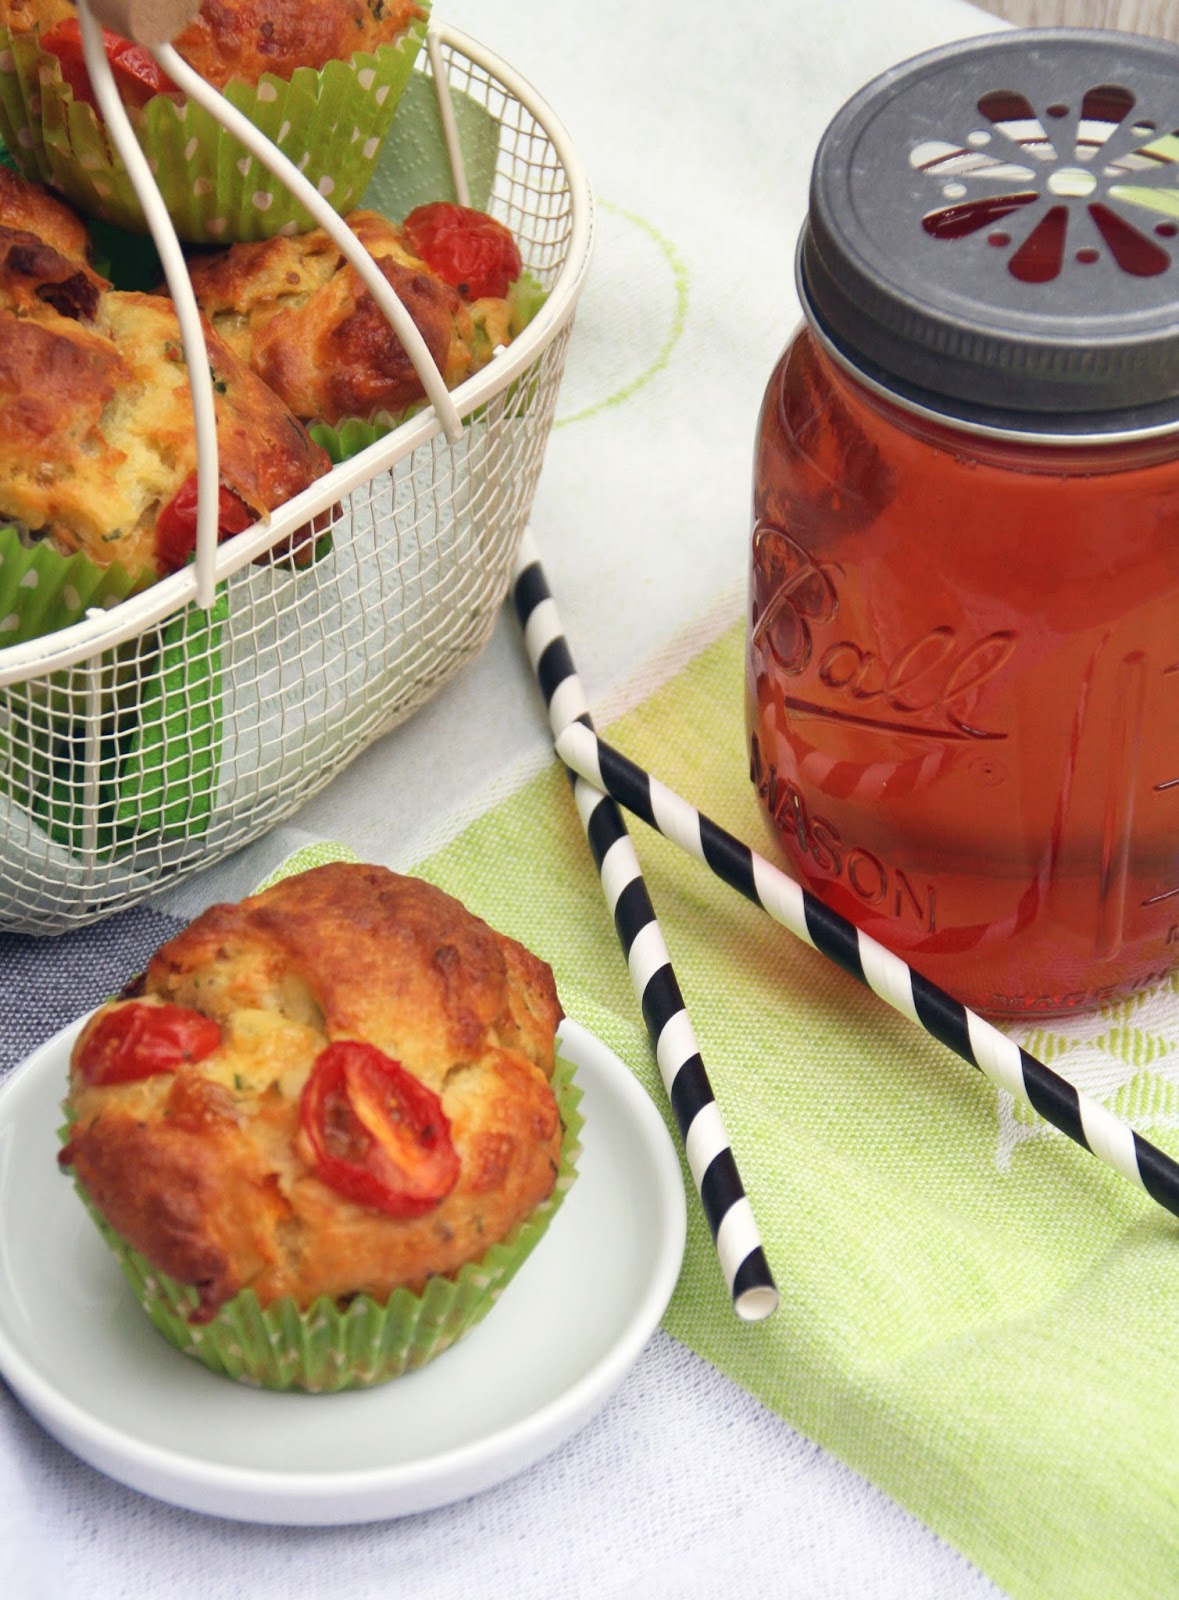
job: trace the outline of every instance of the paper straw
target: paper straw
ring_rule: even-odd
[[[1101,1103],[1089,1097],[807,891],[787,875],[584,726],[576,724],[563,729],[555,745],[565,764],[697,859],[803,941],[811,945],[1010,1094],[1025,1099],[1039,1115],[1174,1214],[1179,1216],[1179,1164],[1137,1133]]]
[[[745,1321],[762,1321],[777,1308],[779,1297],[698,1046],[625,823],[617,806],[597,787],[579,777],[574,783],[574,799],[600,876],[703,1209],[736,1313]],[[512,594],[527,653],[545,700],[554,739],[570,724],[584,727],[592,740],[589,711],[535,545],[526,532],[517,561]]]

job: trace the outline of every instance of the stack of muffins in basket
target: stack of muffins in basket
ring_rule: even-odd
[[[0,0],[0,136],[19,172],[0,166],[0,550],[37,550],[37,605],[6,617],[0,647],[65,625],[94,605],[109,605],[185,564],[193,552],[196,512],[196,447],[187,369],[176,312],[162,287],[128,290],[96,269],[95,233],[144,225],[124,196],[125,178],[94,101],[69,0]],[[340,427],[369,424],[365,443],[424,404],[424,389],[410,358],[359,277],[330,240],[255,161],[225,159],[223,130],[163,77],[150,54],[107,34],[105,49],[177,231],[190,246],[190,273],[202,312],[215,393],[220,469],[219,535],[239,533],[314,482],[348,451]],[[271,132],[280,149],[317,176],[317,185],[373,257],[412,317],[447,385],[453,389],[526,326],[540,298],[508,229],[487,214],[446,201],[426,204],[399,220],[344,206],[366,186],[424,34],[425,6],[406,0],[289,0],[264,6],[245,0],[206,0],[197,19],[176,42],[177,51],[261,126],[270,129],[276,102],[292,98]],[[270,554],[304,564],[319,530],[308,526]],[[183,131],[182,161],[171,135]]]

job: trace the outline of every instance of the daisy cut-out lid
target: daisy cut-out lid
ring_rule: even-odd
[[[906,404],[1002,431],[1068,434],[1154,431],[1179,422],[1179,46],[1157,39],[1106,30],[1030,28],[973,38],[914,57],[869,83],[837,113],[817,149],[798,263],[799,289],[807,315],[837,356]]]

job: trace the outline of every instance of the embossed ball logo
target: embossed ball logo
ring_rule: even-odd
[[[831,717],[888,732],[921,733],[944,740],[992,741],[1007,738],[1000,730],[978,726],[972,714],[979,690],[1005,668],[1016,648],[1016,633],[1004,628],[965,638],[953,627],[937,625],[914,633],[886,651],[840,630],[825,629],[839,618],[838,564],[817,559],[796,538],[765,519],[754,529],[750,644],[755,657],[787,677],[808,680],[781,694],[786,711]]]
[[[976,105],[982,121],[960,141],[926,139],[909,151],[910,165],[939,183],[943,204],[927,212],[921,222],[935,239],[952,241],[974,236],[1006,254],[1007,271],[1029,285],[1052,281],[1073,263],[1086,269],[1104,261],[1135,277],[1154,277],[1171,267],[1172,256],[1162,242],[1179,236],[1179,130],[1166,130],[1139,110],[1133,92],[1116,84],[1092,85],[1075,99],[1060,98],[1038,112],[1021,92],[999,88],[982,96]]]
[[[813,646],[811,625],[831,621],[839,610],[833,576],[839,569],[832,564],[819,562],[785,531],[764,522],[755,529],[753,540],[755,587],[752,622],[754,643],[767,645],[776,663],[788,674],[800,674],[810,662]]]

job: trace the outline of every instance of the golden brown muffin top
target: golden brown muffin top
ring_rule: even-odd
[[[0,0],[0,27],[9,28],[13,33],[43,32],[60,22],[78,17],[76,7],[70,0]]]
[[[305,421],[316,419],[334,425],[348,417],[371,419],[380,411],[395,416],[424,397],[424,388],[404,347],[359,277],[326,232],[317,229],[301,235],[235,245],[191,262],[191,275],[198,302],[221,336]],[[345,218],[406,307],[449,388],[455,386],[472,370],[474,327],[470,312],[456,291],[407,250],[399,226],[372,211],[357,210]]]
[[[422,880],[367,864],[331,863],[287,879],[241,902],[213,906],[153,955],[146,972],[145,990],[220,1020],[242,1007],[274,1010],[319,1027],[327,1038],[364,1038],[395,1058],[405,1056],[434,1088],[455,1063],[491,1044],[520,1050],[550,1078],[555,1030],[562,1014],[548,966],[520,944],[496,932],[453,897]]]
[[[44,321],[51,310],[68,318],[94,319],[101,293],[110,286],[83,261],[65,255],[32,232],[7,226],[0,219],[0,307],[19,316]]]
[[[0,308],[41,322],[52,321],[56,312],[69,318],[94,319],[100,295],[111,286],[90,267],[90,235],[79,217],[63,202],[41,186],[0,165]]]
[[[265,72],[287,80],[298,67],[320,68],[331,59],[349,59],[356,52],[372,53],[383,45],[395,43],[413,20],[426,14],[416,0],[205,0],[196,19],[173,41],[177,50],[201,76],[219,89],[233,78],[256,84]],[[45,32],[60,21],[76,17],[76,8],[66,0],[0,0],[0,25],[18,32]]]
[[[88,265],[91,259],[91,239],[85,223],[65,202],[44,187],[0,164],[0,224],[9,229],[31,233],[73,263]]]
[[[196,445],[191,396],[176,314],[170,301],[161,296],[109,290],[99,294],[91,316],[84,307],[65,314],[42,302],[35,317],[13,301],[12,246],[6,256],[0,239],[0,317],[0,514],[50,538],[64,554],[79,550],[103,567],[117,560],[133,575],[163,573],[156,542],[156,519],[196,469]],[[330,460],[276,396],[205,327],[214,379],[221,480],[255,515],[276,508],[330,469]],[[46,260],[62,260],[45,245]]]
[[[238,904],[214,906],[157,952],[133,992],[99,1010],[73,1048],[69,1108],[74,1120],[63,1159],[109,1224],[162,1271],[200,1290],[199,1321],[247,1285],[264,1304],[288,1294],[305,1306],[322,1293],[339,1298],[364,1291],[383,1301],[399,1284],[418,1289],[433,1273],[452,1273],[504,1236],[551,1192],[559,1162],[561,1127],[551,1087],[555,1032],[562,1013],[548,965],[433,886],[374,867],[339,862],[293,877]],[[340,1191],[319,1163],[308,1133],[305,1102],[326,1054],[340,1044],[375,1048],[438,1097],[458,1163],[446,1192],[417,1214],[396,1214]],[[96,1032],[130,1007],[175,1007],[216,1033],[216,1046],[198,1060],[133,1081],[87,1082],[84,1059]]]
[[[331,59],[348,59],[356,52],[371,53],[384,44],[394,43],[414,19],[425,14],[415,0],[256,0],[205,0],[197,19],[174,41],[178,51],[206,80],[220,88],[233,77],[255,84],[265,72],[287,80],[299,66],[320,68]]]

